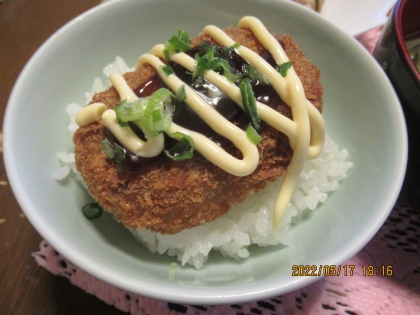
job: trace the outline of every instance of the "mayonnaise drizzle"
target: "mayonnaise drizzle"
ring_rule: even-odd
[[[244,58],[250,61],[252,65],[268,76],[273,87],[282,98],[291,108],[294,121],[297,127],[297,136],[292,146],[294,153],[283,180],[279,194],[276,201],[273,222],[273,226],[277,227],[288,205],[294,191],[299,176],[303,168],[308,153],[310,142],[310,125],[304,89],[300,80],[293,68],[290,68],[285,78],[284,78],[272,68],[266,70],[263,63],[256,62],[260,57],[255,57],[256,54],[242,46],[238,49],[240,54],[247,54]],[[249,27],[262,44],[272,55],[278,64],[290,61],[279,43],[269,32],[260,21],[252,17],[243,17],[239,23],[238,27]]]
[[[165,132],[168,134],[178,131],[187,134],[193,139],[195,149],[198,151],[211,162],[227,172],[237,176],[244,176],[248,175],[254,171],[258,165],[259,157],[259,153],[257,147],[248,140],[245,132],[227,120],[213,108],[200,96],[191,87],[185,86],[187,99],[186,97],[185,101],[214,131],[224,136],[232,142],[243,154],[243,159],[238,159],[232,156],[214,142],[206,137],[198,133],[189,131],[173,123],[170,128]],[[137,65],[148,64],[155,68],[161,78],[172,91],[176,91],[185,83],[174,75],[166,75],[160,67],[166,65],[157,57],[151,54],[145,54],[140,57]]]
[[[273,221],[273,228],[277,227],[290,201],[306,158],[312,159],[319,155],[322,150],[325,138],[325,125],[321,113],[306,99],[302,84],[293,67],[289,69],[286,77],[282,77],[278,72],[260,56],[251,50],[242,45],[235,50],[243,58],[268,77],[273,87],[280,97],[291,107],[293,120],[291,120],[264,104],[257,102],[258,116],[269,125],[286,135],[294,152],[281,186],[275,206]],[[185,102],[216,132],[229,139],[243,153],[243,159],[238,159],[230,155],[226,151],[204,135],[187,129],[173,123],[166,132],[168,135],[177,132],[190,136],[194,142],[195,149],[210,161],[227,172],[236,176],[246,176],[253,172],[258,165],[259,156],[257,147],[248,140],[245,132],[227,120],[198,95],[193,89],[185,85],[187,97]],[[114,110],[105,110],[101,117],[104,124],[127,149],[133,153],[145,157],[152,157],[157,155],[164,149],[163,135],[143,141],[128,127],[119,127]],[[289,60],[281,45],[258,19],[246,16],[240,20],[238,27],[249,28],[261,43],[270,53],[279,65]],[[136,68],[146,63],[155,68],[158,74],[171,90],[175,92],[185,83],[175,75],[166,75],[161,68],[164,64],[159,58],[163,58],[164,45],[156,45],[149,53],[141,56],[138,61]],[[243,109],[241,94],[239,88],[224,77],[213,71],[205,71],[204,78],[213,84],[231,98],[238,105]],[[113,74],[109,77],[119,93],[122,100],[133,101],[137,98],[122,76],[117,74]],[[220,29],[214,26],[206,26],[202,32],[213,38],[221,46],[231,46],[236,43],[225,33]],[[193,72],[198,62],[184,53],[170,53],[170,59],[184,67],[189,71]],[[80,121],[88,122],[99,116],[95,112],[99,113],[103,108],[97,109],[85,110],[89,119],[80,118]]]
[[[164,148],[164,136],[160,135],[144,141],[138,137],[130,127],[126,126],[119,126],[115,111],[107,108],[105,104],[101,103],[94,103],[85,107],[77,113],[75,121],[81,127],[88,125],[96,121],[102,120],[103,123],[121,143],[124,147],[132,153],[139,156],[149,158],[154,157],[160,154]],[[134,101],[138,98],[120,74],[116,73],[112,73],[110,76],[110,80],[119,93],[121,99],[130,102]],[[142,125],[138,127],[142,129]]]
[[[85,107],[76,114],[75,121],[80,127],[89,125],[90,124],[101,119],[103,113],[107,108],[105,104],[101,103],[93,103],[88,106]]]

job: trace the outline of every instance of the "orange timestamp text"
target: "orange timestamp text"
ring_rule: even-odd
[[[355,274],[356,268],[360,268],[360,266],[352,265],[292,265],[292,276],[352,276]],[[389,277],[393,275],[393,269],[392,265],[383,265],[379,266],[369,265],[361,265],[361,276],[387,276]]]

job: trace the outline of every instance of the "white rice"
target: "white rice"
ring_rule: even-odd
[[[248,247],[254,243],[260,246],[277,245],[291,245],[290,240],[286,237],[286,233],[293,224],[298,224],[308,212],[316,209],[319,204],[325,203],[330,193],[339,188],[339,183],[347,177],[347,172],[353,164],[346,160],[349,154],[346,149],[342,149],[327,135],[323,151],[316,159],[306,161],[290,203],[276,231],[272,231],[273,208],[280,188],[282,178],[268,185],[257,194],[250,195],[242,204],[232,207],[228,213],[207,224],[182,231],[174,235],[164,235],[144,229],[129,229],[135,238],[145,246],[153,253],[166,254],[170,256],[175,256],[183,265],[188,264],[200,269],[207,260],[212,249],[218,251],[223,255],[238,259],[247,258],[250,254]],[[86,184],[75,166],[74,153],[59,152],[57,156],[62,166],[54,176],[57,180],[62,180],[72,173],[86,188]],[[116,57],[116,61],[105,67],[103,72],[106,77],[112,72],[124,73],[131,70],[120,57]],[[78,126],[74,121],[75,114],[83,107],[76,104],[69,104],[66,109],[70,119],[68,129],[71,135],[75,132]],[[104,90],[109,82],[104,85],[100,79],[96,77],[91,91],[86,93],[86,103],[90,101],[93,94]]]

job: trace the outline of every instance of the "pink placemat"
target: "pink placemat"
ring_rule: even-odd
[[[340,266],[348,268],[345,276],[343,269],[339,276],[324,277],[312,284],[287,294],[272,298],[244,304],[212,306],[183,305],[150,299],[115,288],[95,278],[76,267],[58,253],[45,241],[41,242],[39,251],[33,253],[36,262],[54,275],[65,277],[73,284],[116,308],[134,315],[159,314],[224,314],[228,315],[249,314],[286,314],[293,315],[314,314],[362,315],[375,314],[420,314],[420,214],[401,198],[395,206],[386,222],[371,241],[355,256]],[[372,52],[381,31],[379,27],[356,38],[365,46],[368,51]]]

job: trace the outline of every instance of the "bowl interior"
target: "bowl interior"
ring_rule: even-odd
[[[145,1],[127,0],[106,3],[84,14],[61,29],[40,48],[27,65],[16,83],[8,104],[4,127],[4,154],[8,175],[15,194],[23,210],[38,232],[70,261],[94,276],[116,286],[141,295],[169,301],[194,304],[237,303],[276,295],[290,291],[318,279],[291,276],[292,265],[340,264],[352,256],[370,239],[383,223],[397,198],[404,174],[407,148],[404,119],[392,87],[372,57],[355,41],[311,11],[286,1],[213,1],[181,0]],[[251,248],[251,257],[244,261],[234,261],[214,252],[202,270],[178,266],[171,281],[168,277],[171,262],[176,262],[174,258],[152,254],[135,241],[129,232],[107,215],[96,221],[87,221],[79,210],[90,198],[86,191],[71,179],[57,184],[52,175],[60,168],[56,156],[57,151],[72,151],[72,143],[67,130],[66,104],[73,102],[84,104],[84,92],[89,90],[94,78],[101,75],[102,68],[119,54],[133,67],[137,58],[158,43],[163,43],[180,28],[195,36],[209,23],[222,27],[235,24],[245,15],[255,15],[277,34],[290,33],[312,61],[322,69],[322,80],[325,90],[325,118],[328,132],[336,143],[350,150],[350,159],[355,165],[342,185],[318,210],[311,214],[300,224],[293,227],[288,235],[294,245],[286,247]]]

